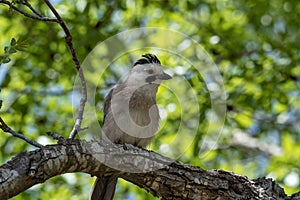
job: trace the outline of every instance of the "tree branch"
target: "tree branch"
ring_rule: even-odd
[[[26,6],[36,15],[40,17],[43,17],[42,14],[41,14],[34,9],[30,3],[26,0],[22,1],[22,4]]]
[[[36,147],[41,148],[43,147],[43,145],[25,137],[23,134],[18,133],[13,130],[5,123],[1,117],[0,118],[0,128],[5,132],[12,134],[14,136],[19,138]]]
[[[6,199],[14,196],[24,191],[33,185],[44,182],[50,178],[61,174],[75,172],[83,172],[100,177],[102,176],[114,174],[139,186],[150,192],[155,196],[159,196],[163,199],[200,199],[204,200],[211,199],[227,200],[234,199],[279,199],[288,200],[293,199],[293,196],[289,197],[285,195],[283,189],[273,181],[269,179],[262,178],[252,181],[243,176],[238,175],[220,170],[204,170],[198,167],[190,166],[162,156],[153,152],[138,148],[131,145],[108,145],[101,142],[89,142],[78,140],[61,140],[59,145],[49,145],[37,150],[21,153],[0,167],[0,199]],[[106,166],[113,166],[121,170],[112,169]]]
[[[54,18],[44,17],[45,16],[38,15],[34,12],[36,15],[32,15],[20,9],[14,5],[10,2],[5,0],[0,0],[0,3],[8,5],[10,8],[20,13],[26,17],[36,20],[43,21],[58,22],[58,20]]]
[[[81,125],[83,118],[84,109],[87,99],[87,94],[86,81],[84,77],[84,72],[83,74],[82,68],[76,54],[76,52],[73,46],[72,40],[72,36],[69,30],[63,20],[59,14],[53,6],[48,0],[44,0],[44,1],[50,9],[52,13],[53,13],[61,27],[65,33],[66,37],[65,38],[67,45],[72,56],[72,58],[78,72],[81,84],[81,90],[82,96],[80,101],[80,105],[78,111],[75,123],[71,132],[69,138],[73,139],[80,130],[81,129]]]

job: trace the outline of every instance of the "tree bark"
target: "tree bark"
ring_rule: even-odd
[[[105,144],[101,142],[89,142],[81,140],[60,140],[57,145],[49,145],[33,151],[20,153],[9,161],[0,167],[0,199],[7,199],[16,195],[36,184],[45,182],[47,179],[61,174],[75,172],[84,172],[96,176],[115,175],[133,183],[145,189],[150,192],[155,196],[159,196],[163,199],[199,199],[203,200],[218,199],[235,199],[282,199],[287,200],[299,198],[298,193],[288,197],[280,186],[270,179],[261,178],[254,180],[250,180],[245,177],[233,173],[220,170],[204,170],[198,167],[187,165],[171,159],[162,156],[156,153],[129,145],[115,145]]]

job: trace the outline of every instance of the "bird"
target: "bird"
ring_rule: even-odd
[[[153,54],[148,53],[141,56],[133,65],[127,78],[124,82],[115,85],[110,91],[104,100],[104,116],[101,136],[101,140],[112,143],[121,144],[130,144],[138,147],[145,148],[151,141],[153,137],[158,130],[160,117],[158,108],[156,104],[156,93],[162,81],[171,79],[172,77],[168,74],[164,72],[160,60]],[[116,186],[118,177],[112,176],[107,176],[97,177],[92,191],[90,196],[90,200],[112,200],[114,196]]]

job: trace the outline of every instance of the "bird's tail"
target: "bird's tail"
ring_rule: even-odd
[[[114,195],[117,182],[117,177],[111,176],[107,176],[109,177],[100,177],[96,179],[90,198],[90,200],[113,200]]]

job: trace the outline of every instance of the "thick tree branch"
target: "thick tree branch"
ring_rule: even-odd
[[[252,181],[243,176],[238,175],[220,170],[204,170],[198,167],[190,166],[167,158],[153,152],[137,148],[130,145],[109,145],[98,142],[89,142],[77,140],[60,140],[60,144],[46,146],[40,149],[19,154],[4,165],[0,167],[0,199],[6,199],[16,195],[24,191],[35,184],[44,182],[51,177],[66,173],[77,172],[83,172],[100,177],[104,175],[111,175],[112,173],[145,189],[156,196],[160,196],[164,199],[217,199],[221,200],[236,199],[281,199],[288,200],[294,198],[285,195],[283,189],[271,180],[262,178]],[[113,166],[118,169],[113,169],[106,166]]]
[[[33,15],[26,12],[22,10],[17,7],[11,2],[4,0],[0,0],[0,3],[8,5],[10,8],[20,13],[26,17],[36,20],[43,21],[58,22],[58,20],[54,18],[45,17],[37,14],[36,11],[34,13],[37,15]],[[31,4],[25,4],[27,6]],[[33,10],[32,6],[31,8],[29,6],[30,10],[32,7]]]
[[[12,134],[12,135],[21,139],[34,146],[40,148],[44,146],[34,141],[29,139],[30,138],[26,138],[23,134],[18,133],[13,130],[5,123],[1,117],[0,118],[0,129],[1,129],[5,132]]]
[[[65,33],[66,37],[65,38],[66,43],[72,56],[72,58],[78,72],[81,84],[81,92],[82,94],[80,102],[80,106],[79,106],[77,115],[75,123],[71,132],[69,138],[73,139],[80,130],[81,128],[81,122],[82,124],[84,110],[87,99],[87,93],[86,82],[83,71],[73,46],[72,40],[72,36],[69,30],[63,20],[59,14],[53,6],[48,0],[44,0],[44,1],[50,9],[52,13],[53,13],[61,27]]]

